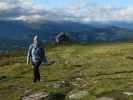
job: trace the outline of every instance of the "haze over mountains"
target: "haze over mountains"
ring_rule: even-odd
[[[24,21],[20,21],[10,20],[11,21],[6,20],[4,21],[0,21],[0,34],[1,42],[0,42],[3,47],[0,48],[6,48],[7,45],[13,47],[26,47],[24,46],[28,43],[25,43],[31,41],[31,39],[34,34],[38,34],[41,38],[43,41],[48,42],[54,41],[55,38],[58,33],[63,32],[67,32],[72,40],[80,42],[86,42],[84,43],[93,42],[106,42],[125,41],[132,40],[133,38],[133,31],[132,26],[133,28],[133,23],[129,22],[109,21],[111,22],[90,22],[86,23],[70,21],[54,21],[46,20],[39,23],[28,23]]]

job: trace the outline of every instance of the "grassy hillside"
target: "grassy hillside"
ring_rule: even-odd
[[[40,91],[45,91],[49,93],[53,92],[51,93],[61,92],[66,94],[66,98],[70,93],[72,93],[76,91],[84,90],[88,91],[89,95],[81,99],[84,100],[95,100],[100,97],[105,96],[114,98],[114,100],[133,100],[133,96],[125,94],[123,93],[128,92],[133,93],[133,43],[117,43],[115,44],[102,44],[80,45],[76,44],[74,45],[70,45],[62,46],[51,48],[47,48],[47,53],[49,61],[48,72],[48,81],[45,81],[46,69],[47,69],[43,64],[40,68],[41,74],[41,78],[42,76],[41,82],[35,83],[32,82],[32,66],[30,65],[26,65],[26,58],[25,60],[26,51],[18,51],[18,52],[6,55],[2,54],[0,56],[0,100],[20,100],[20,98],[24,95],[26,91],[30,90],[30,92],[34,93]],[[60,82],[65,82],[71,84],[67,87],[69,88],[55,86],[52,84],[58,83],[62,83]]]

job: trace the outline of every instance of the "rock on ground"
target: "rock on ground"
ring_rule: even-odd
[[[86,96],[89,95],[88,91],[79,91],[75,93],[71,93],[73,94],[69,95],[69,99],[72,100],[70,99],[74,100],[78,100],[81,99]]]
[[[113,98],[109,97],[100,97],[95,100],[115,100]]]
[[[39,92],[41,93],[30,94],[32,95],[22,97],[22,99],[20,100],[39,100],[46,99],[47,98],[49,94],[44,92]]]
[[[122,94],[125,94],[129,96],[133,96],[133,92],[125,92]]]

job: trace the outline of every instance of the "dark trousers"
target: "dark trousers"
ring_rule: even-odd
[[[35,62],[37,63],[32,62],[33,66],[33,73],[34,77],[33,78],[33,82],[40,81],[40,76],[39,67],[41,63],[42,62]]]

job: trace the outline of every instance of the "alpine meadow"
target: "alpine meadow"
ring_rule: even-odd
[[[0,100],[133,100],[133,0],[0,0]]]

